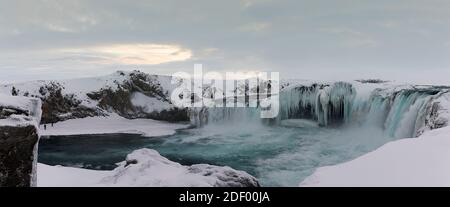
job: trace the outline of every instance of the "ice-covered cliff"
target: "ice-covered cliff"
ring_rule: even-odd
[[[439,128],[448,125],[448,107],[444,103],[450,91],[450,87],[438,86],[402,85],[384,82],[357,81],[345,82],[325,82],[297,81],[283,81],[281,85],[279,94],[279,115],[273,119],[260,119],[261,109],[248,107],[235,108],[223,107],[198,109],[190,114],[194,124],[204,124],[213,122],[244,122],[280,124],[287,120],[307,120],[314,121],[319,125],[325,127],[338,127],[342,125],[368,125],[382,128],[389,136],[398,138],[417,137],[427,130]]]
[[[39,131],[38,127],[41,116],[41,103],[39,99],[32,98],[18,97],[0,95],[0,186],[18,187],[35,186],[36,182],[37,147],[39,138]]]

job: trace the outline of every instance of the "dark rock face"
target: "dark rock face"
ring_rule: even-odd
[[[15,115],[19,114],[20,115],[29,116],[29,115],[28,111],[18,108],[12,107],[8,107],[0,106],[0,119],[4,119],[10,117],[11,115]]]
[[[35,146],[37,145],[39,137],[35,126],[30,125],[25,127],[17,126],[4,126],[0,127],[0,187],[27,187],[32,186],[34,182],[33,174],[34,158]]]
[[[386,83],[390,81],[387,81],[379,79],[360,79],[355,81],[358,81],[356,82],[365,83],[377,84],[380,83]]]
[[[73,119],[100,116],[106,116],[110,113],[116,113],[123,117],[130,119],[145,118],[173,122],[188,122],[189,118],[187,109],[181,109],[174,107],[159,111],[149,111],[132,104],[132,95],[138,92],[148,97],[155,98],[163,102],[170,104],[169,92],[162,87],[159,81],[160,76],[154,75],[149,75],[139,71],[135,71],[128,73],[118,72],[118,75],[125,77],[125,80],[115,80],[112,85],[105,84],[104,87],[87,92],[83,91],[81,96],[86,95],[89,101],[94,101],[98,103],[95,107],[83,105],[83,100],[80,100],[80,94],[68,93],[64,91],[69,87],[62,82],[55,81],[47,82],[43,82],[36,92],[31,92],[19,89],[12,85],[11,95],[16,96],[22,96],[40,98],[42,102],[42,115],[41,124],[46,124]]]
[[[42,117],[41,124],[53,123],[57,123],[56,122],[74,118],[82,118],[103,115],[101,111],[94,109],[89,108],[81,105],[81,101],[77,100],[73,95],[63,95],[61,91],[62,91],[62,86],[56,83],[51,83],[51,84],[44,86],[39,89],[39,93],[46,98],[42,98]],[[61,116],[61,114],[66,114],[66,116]]]
[[[187,115],[189,114],[187,109],[173,108],[169,109],[171,110],[163,110],[160,112],[158,112],[146,113],[145,117],[140,117],[143,118],[148,118],[157,120],[161,120],[171,122],[190,121],[190,117]]]
[[[447,126],[448,126],[449,119],[439,116],[442,114],[447,110],[442,106],[438,100],[432,102],[427,106],[424,119],[424,126],[416,131],[416,135],[418,136],[422,135],[425,131],[441,128]]]
[[[163,89],[157,80],[157,76],[151,76],[136,71],[130,74],[130,78],[127,82],[117,85],[117,89],[106,88],[96,92],[88,93],[87,95],[90,99],[98,101],[98,107],[109,112],[114,112],[119,114],[119,115],[129,119],[144,118],[167,121],[172,122],[189,121],[189,118],[187,109],[180,109],[175,107],[157,112],[155,111],[150,113],[139,107],[134,106],[131,101],[133,93],[138,92],[143,94],[149,97],[153,97],[165,102],[170,102],[168,92]]]

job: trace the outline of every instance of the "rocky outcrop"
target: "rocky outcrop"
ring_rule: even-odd
[[[39,138],[38,127],[37,128],[41,114],[41,102],[37,99],[32,99],[8,96],[0,96],[0,186],[13,187],[27,187],[36,185],[36,174],[37,146]]]
[[[0,86],[0,93],[7,93],[8,95],[40,98],[42,101],[42,124],[54,123],[71,119],[99,116],[107,116],[111,113],[116,113],[123,117],[130,119],[141,118],[148,118],[152,119],[172,122],[189,121],[188,113],[187,109],[182,109],[174,107],[171,103],[169,94],[173,87],[170,83],[171,77],[165,76],[149,75],[140,71],[126,72],[119,71],[111,75],[103,77],[60,81],[39,81],[6,85]],[[146,97],[157,100],[165,105],[165,108],[156,110],[149,107],[136,106],[133,102],[134,94],[141,94]]]
[[[106,115],[102,111],[94,108],[90,108],[82,105],[82,101],[76,99],[74,94],[62,94],[63,87],[59,83],[51,82],[50,84],[40,87],[39,92],[42,98],[42,117],[41,124],[55,123],[59,121],[62,121],[75,118],[82,118],[95,116],[99,116]]]
[[[416,129],[417,137],[421,135],[425,132],[431,130],[441,128],[448,126],[450,118],[450,92],[445,91],[436,95],[430,102],[425,109],[423,120],[423,124],[420,128]]]
[[[104,88],[98,91],[95,91],[86,95],[93,100],[98,101],[98,107],[109,112],[114,112],[126,118],[132,119],[139,118],[147,118],[172,122],[185,121],[189,121],[187,109],[180,109],[172,106],[160,111],[156,110],[150,111],[134,105],[132,101],[134,93],[139,93],[166,103],[170,104],[169,92],[162,87],[158,80],[158,76],[152,76],[135,71],[129,74],[128,80],[116,86],[115,88]]]
[[[2,126],[0,128],[0,186],[19,187],[24,187],[31,186],[33,182],[34,154],[34,150],[39,138],[36,127],[32,126],[22,126],[18,127]]]

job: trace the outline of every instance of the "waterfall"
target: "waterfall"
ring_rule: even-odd
[[[351,113],[351,107],[355,94],[355,90],[351,84],[342,82],[338,82],[331,85],[324,85],[314,84],[310,86],[305,86],[295,87],[287,90],[283,90],[280,95],[280,111],[281,119],[291,119],[295,118],[310,119],[316,120],[320,125],[325,126],[348,121]]]
[[[412,137],[416,137],[418,129],[422,128],[425,124],[425,118],[427,111],[431,106],[433,101],[444,89],[437,87],[420,88],[402,88],[398,89],[386,88],[375,88],[368,90],[358,90],[359,88],[350,83],[344,82],[337,82],[329,84],[294,85],[283,89],[280,93],[280,112],[277,118],[268,120],[259,118],[260,114],[260,108],[238,107],[202,108],[192,109],[191,117],[192,125],[201,126],[210,123],[217,123],[222,124],[226,123],[245,124],[251,123],[258,124],[278,124],[281,120],[292,119],[300,119],[313,120],[323,127],[336,127],[347,124],[352,124],[381,127],[388,136],[399,138]]]
[[[430,100],[437,95],[439,91],[429,90],[404,90],[394,95],[391,105],[384,127],[388,134],[393,137],[415,137],[418,128],[424,124],[423,119],[426,114],[425,112],[427,107],[429,107]]]

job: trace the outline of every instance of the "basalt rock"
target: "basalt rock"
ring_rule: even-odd
[[[165,91],[158,81],[156,76],[150,76],[146,74],[135,71],[130,74],[129,80],[117,85],[117,88],[106,88],[93,92],[87,94],[88,97],[93,100],[98,101],[98,107],[106,111],[116,113],[128,119],[145,118],[172,122],[189,121],[188,111],[185,109],[181,109],[174,107],[159,111],[152,111],[150,112],[132,104],[132,95],[135,93],[141,93],[148,97],[156,98],[164,102],[170,103],[168,91]]]
[[[62,86],[56,83],[51,83],[50,85],[42,86],[39,90],[39,92],[42,97],[42,117],[41,124],[53,123],[70,119],[77,118],[81,118],[105,115],[100,110],[89,108],[85,106],[81,105],[81,101],[76,99],[73,94],[69,95],[69,94],[62,95]]]
[[[0,187],[27,187],[36,185],[36,177],[37,147],[39,135],[37,126],[41,118],[41,104],[40,99],[0,95]]]
[[[4,126],[0,128],[0,186],[17,187],[27,187],[33,185],[33,175],[34,157],[35,147],[38,142],[39,137],[35,126]]]

